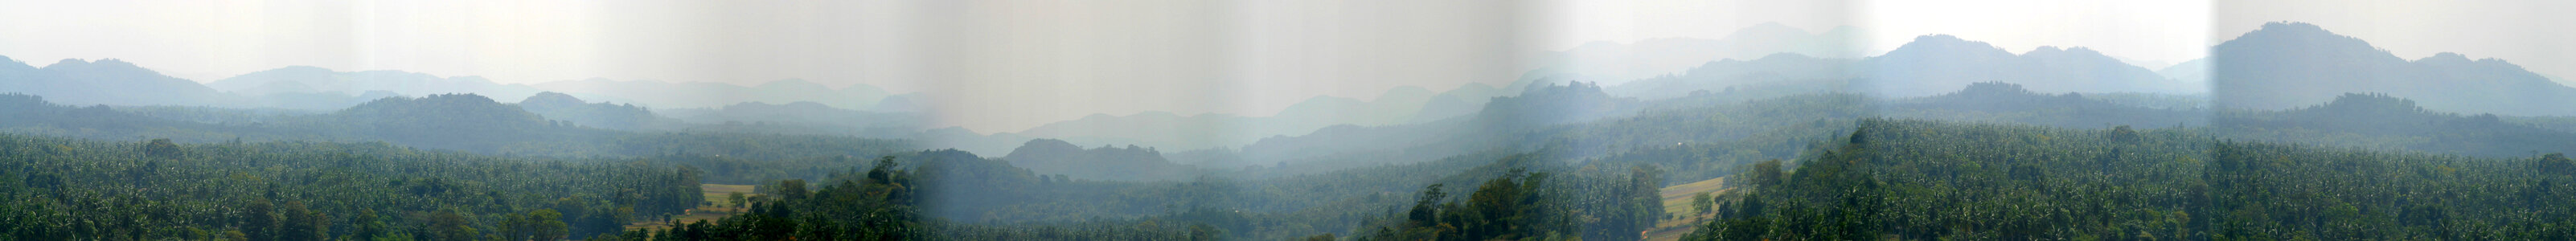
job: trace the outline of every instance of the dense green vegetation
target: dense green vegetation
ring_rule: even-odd
[[[295,66],[201,84],[115,60],[67,60],[39,69],[0,56],[0,89],[40,94],[85,106],[63,106],[31,94],[0,95],[0,240],[1630,240],[1679,237],[1691,240],[2576,240],[2576,159],[2576,118],[2564,115],[2575,90],[2508,63],[2446,53],[2415,60],[2397,59],[2361,41],[2306,24],[2274,23],[2213,48],[2210,57],[2161,74],[2086,48],[2043,47],[2020,53],[1947,35],[1926,35],[1879,56],[1849,59],[1776,54],[1748,61],[1720,60],[1680,73],[1599,87],[1587,64],[1533,70],[1501,89],[1474,82],[1444,94],[1403,86],[1369,100],[1319,96],[1264,117],[1160,112],[1086,117],[997,135],[928,126],[974,122],[938,118],[985,109],[927,109],[941,96],[783,79],[755,87],[708,83],[590,80],[538,85],[672,109],[589,101],[535,87],[395,71],[343,72]],[[1695,53],[1641,42],[1614,52],[1642,62]],[[1718,45],[1764,45],[1748,33]],[[485,97],[532,95],[513,104]],[[749,190],[710,198],[709,190]]]
[[[1504,199],[1523,200],[1521,216],[1553,218],[1544,230],[1503,232],[1529,237],[1636,239],[1636,232],[1665,217],[1653,193],[1660,179],[1653,169],[1611,169],[1571,166],[1529,155],[1463,157],[1437,163],[1355,170],[1350,174],[1286,180],[1236,181],[1204,178],[1190,181],[1138,182],[1087,181],[1031,175],[1025,170],[957,151],[931,151],[879,159],[869,170],[844,172],[814,184],[801,180],[783,180],[762,185],[760,193],[750,197],[752,211],[705,223],[679,223],[667,230],[642,230],[619,234],[615,238],[633,240],[773,240],[784,237],[837,240],[883,238],[985,240],[1061,240],[1142,239],[1181,240],[1236,239],[1266,240],[1371,233],[1381,228],[1408,228],[1395,213],[1413,203],[1401,197],[1423,184],[1468,186],[1497,178],[1508,179],[1517,186],[1491,188],[1511,197],[1479,197],[1475,200]],[[1539,224],[1535,219],[1471,214],[1472,202],[1451,203],[1449,222],[1484,222],[1488,225]],[[1458,173],[1428,176],[1387,174],[1419,170]],[[1530,170],[1542,170],[1552,174],[1531,174]]]
[[[862,175],[840,175],[828,184],[809,193],[806,183],[800,180],[790,180],[769,186],[759,198],[746,204],[751,211],[710,223],[703,220],[687,224],[673,224],[673,228],[660,231],[638,230],[614,236],[604,234],[598,238],[604,240],[627,239],[642,240],[649,237],[653,240],[897,240],[935,238],[922,226],[916,206],[925,183],[916,181],[916,173],[900,170],[891,156],[877,160],[875,167]]]
[[[2490,157],[2525,157],[2541,153],[2576,152],[2576,133],[2550,127],[2553,118],[2502,118],[2492,115],[2464,115],[2425,110],[2407,100],[2384,95],[2354,94],[2314,107],[2277,111],[2211,111],[2199,109],[2157,109],[2090,99],[2078,94],[2037,94],[2009,84],[1981,83],[1953,94],[1881,102],[1850,94],[1812,94],[1702,107],[1652,109],[1631,117],[1534,130],[1524,142],[1563,145],[1603,162],[1655,165],[1674,172],[1673,180],[1701,180],[1735,173],[1734,168],[1765,160],[1798,158],[1850,128],[1857,119],[1874,117],[2033,125],[2066,128],[2101,129],[2118,126],[2167,129],[2200,133],[2210,138]]]
[[[505,156],[589,158],[594,157],[647,157],[648,161],[693,166],[707,171],[707,181],[715,183],[752,184],[767,180],[820,178],[834,171],[863,167],[866,157],[896,154],[912,148],[909,141],[838,136],[700,132],[630,132],[589,128],[541,118],[513,106],[472,95],[442,95],[419,98],[387,98],[337,112],[315,115],[301,115],[245,110],[169,107],[71,107],[51,104],[36,96],[0,94],[0,130],[13,133],[105,140],[135,140],[140,137],[168,138],[181,143],[296,141],[371,142],[422,148],[455,150]],[[157,117],[186,118],[178,120]]]
[[[15,133],[111,140],[125,140],[141,137],[167,138],[184,143],[288,141],[385,142],[398,145],[501,155],[571,157],[629,157],[684,154],[721,155],[760,159],[805,158],[843,156],[880,156],[914,148],[907,141],[837,136],[765,134],[713,132],[631,132],[581,127],[579,123],[549,120],[509,104],[474,95],[437,95],[417,98],[391,97],[326,114],[252,117],[224,117],[236,115],[254,115],[254,111],[216,111],[169,107],[149,108],[72,107],[52,104],[37,96],[0,94],[0,119],[0,130]],[[152,116],[174,116],[208,120],[247,119],[263,121],[250,123],[189,121],[157,118]]]
[[[1014,165],[1042,173],[1050,173],[1078,179],[1126,181],[1159,180],[1183,180],[1208,174],[1196,168],[1172,163],[1159,151],[1149,147],[1127,146],[1122,148],[1105,146],[1087,149],[1057,139],[1034,139],[1015,149],[1003,158]]]
[[[160,138],[147,142],[105,142],[0,134],[0,195],[10,200],[0,205],[0,239],[33,240],[99,239],[104,240],[238,237],[259,240],[295,240],[401,238],[447,240],[576,235],[617,232],[629,220],[677,213],[702,203],[697,170],[688,167],[613,160],[565,160],[509,158],[373,144],[344,144],[297,142],[178,144]]]
[[[679,120],[660,116],[648,109],[630,104],[590,103],[566,94],[554,92],[540,92],[520,101],[516,105],[528,112],[540,115],[547,119],[559,121],[569,125],[606,129],[633,131],[671,129],[686,125]]]
[[[2509,122],[2493,114],[2464,115],[2426,110],[2411,100],[2380,94],[2346,94],[2328,103],[2292,110],[2231,113],[2213,120],[2212,131],[2237,139],[2276,142],[2303,143],[2385,150],[2411,150],[2488,157],[2520,157],[2549,152],[2565,153],[2576,152],[2576,132],[2549,128],[2545,125]]]
[[[1495,99],[1479,114],[1415,125],[1328,128],[1313,135],[1277,138],[1250,147],[1165,153],[1146,146],[1086,148],[1055,140],[1029,141],[1005,157],[989,158],[958,150],[915,151],[911,141],[816,135],[782,123],[711,125],[735,130],[663,132],[609,129],[536,114],[529,110],[604,116],[650,117],[644,109],[559,98],[553,107],[502,104],[468,94],[386,99],[319,114],[180,107],[68,107],[21,95],[0,96],[0,126],[9,132],[108,140],[173,137],[169,148],[114,146],[187,159],[229,146],[272,146],[284,152],[348,153],[239,159],[253,164],[424,159],[422,155],[491,161],[446,164],[506,171],[377,174],[395,168],[216,166],[191,170],[261,176],[338,174],[405,192],[422,182],[492,185],[463,200],[404,206],[317,202],[374,196],[374,188],[308,188],[322,178],[287,179],[279,198],[196,198],[184,203],[222,206],[219,221],[135,223],[153,237],[215,237],[232,230],[273,238],[282,232],[379,237],[514,239],[558,237],[672,240],[859,239],[1069,240],[1102,239],[1293,239],[1323,237],[1376,240],[1629,239],[1669,218],[1653,190],[1667,184],[1735,175],[1750,191],[1716,194],[1717,221],[1698,237],[1765,237],[1795,239],[1927,238],[2136,238],[2147,232],[2161,238],[2296,237],[2262,225],[2255,234],[2218,229],[2218,202],[2175,197],[2243,190],[2215,186],[2205,167],[2220,150],[2344,152],[2308,147],[2221,141],[2227,139],[2506,158],[2528,157],[2576,146],[2568,132],[2547,127],[2548,119],[2438,113],[2386,95],[2356,95],[2317,107],[2279,111],[2221,111],[2109,101],[2180,101],[2167,96],[2097,97],[2032,93],[2014,85],[1985,83],[1951,94],[1888,101],[1844,93],[1703,93],[1652,102],[1609,96],[1589,84],[1538,86],[1520,96]],[[760,184],[745,212],[701,223],[666,223],[675,228],[621,232],[607,227],[627,221],[656,222],[703,203],[691,198],[645,205],[615,198],[625,186],[683,177],[690,183]],[[2512,234],[2553,230],[2540,216],[2500,219],[2368,237],[2422,238],[2421,232]],[[84,218],[26,229],[43,235],[98,234]],[[132,217],[95,207],[24,218]],[[2317,202],[2262,200],[2263,214]],[[2473,163],[2465,157],[2371,154],[2386,156]],[[57,210],[65,204],[22,204],[11,210]],[[2499,215],[2486,211],[2452,208],[2442,215]],[[2362,211],[2397,210],[2354,203]],[[330,144],[278,140],[311,140],[360,143]],[[15,175],[17,183],[50,183]],[[1926,141],[1927,135],[1968,141]],[[154,187],[139,184],[98,189]]]
[[[2015,125],[1961,124],[1905,120],[1868,120],[1831,151],[1798,161],[1793,171],[1766,164],[1745,171],[1741,191],[1720,195],[1719,216],[1687,237],[1694,240],[1977,239],[2297,239],[2320,240],[2385,239],[2477,239],[2554,240],[2576,237],[2576,196],[2576,166],[2558,154],[2508,159],[2485,159],[2216,140],[2189,130],[2140,130],[2124,127],[2100,130],[2070,130]]]
[[[1655,192],[1660,186],[1659,171],[1645,168],[1634,169],[1624,175],[1600,175],[1598,170],[1573,170],[1575,175],[1557,176],[1542,172],[1528,172],[1529,165],[1549,166],[1533,155],[1514,155],[1480,170],[1511,167],[1477,185],[1463,196],[1451,200],[1444,184],[1433,184],[1422,189],[1406,210],[1390,210],[1386,216],[1366,221],[1376,228],[1351,237],[1362,240],[1632,240],[1641,238],[1636,231],[1652,227],[1655,221],[1667,217]]]

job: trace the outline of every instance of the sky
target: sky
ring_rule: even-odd
[[[2054,1],[2020,0],[1922,1],[1597,0],[1251,1],[1142,0],[1126,1],[460,1],[362,0],[60,1],[0,0],[0,54],[41,66],[63,58],[117,58],[201,82],[277,67],[307,65],[342,70],[400,70],[447,76],[481,76],[501,83],[527,83],[594,78],[754,83],[795,78],[836,86],[867,84],[898,92],[932,92],[943,123],[985,131],[1011,131],[1096,113],[1123,115],[1147,111],[1263,116],[1316,95],[1369,99],[1395,86],[1418,86],[1440,91],[1471,83],[1505,85],[1534,64],[1542,53],[1592,42],[1629,42],[1657,38],[1717,38],[1740,28],[1771,21],[1816,32],[1842,25],[1862,28],[1872,56],[1924,34],[1951,34],[2021,53],[2040,46],[2082,46],[2143,63],[2173,63],[2203,57],[2206,47],[2270,21],[2306,21],[2367,40],[2408,59],[2446,52],[2506,59],[2545,74],[2576,73],[2576,44],[2576,29],[2567,27],[2569,3],[2536,1]]]

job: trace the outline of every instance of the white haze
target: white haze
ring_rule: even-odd
[[[897,93],[930,92],[941,123],[986,132],[1013,131],[1097,113],[1121,115],[1152,111],[1265,116],[1317,95],[1369,100],[1393,87],[1415,86],[1441,92],[1470,82],[1506,86],[1547,52],[1594,42],[1628,43],[1657,38],[1714,38],[1769,21],[1816,32],[1847,25],[1863,29],[1865,55],[1875,55],[1924,34],[1950,34],[2022,53],[2041,46],[2082,46],[2134,62],[2179,63],[2205,55],[2205,47],[2270,21],[2295,20],[2329,26],[2412,59],[2444,51],[2507,59],[2540,73],[2561,76],[2576,72],[2575,29],[2551,24],[2576,22],[2568,13],[2574,3],[2534,1],[1835,1],[1632,0],[1434,1],[506,1],[68,1],[0,0],[0,54],[39,65],[66,58],[118,58],[199,82],[285,66],[308,65],[344,71],[399,70],[447,76],[480,76],[508,85],[594,78],[721,82],[748,85],[795,77],[835,87],[866,84]]]

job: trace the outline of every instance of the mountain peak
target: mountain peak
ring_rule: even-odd
[[[2493,58],[2487,58],[2471,59],[2462,54],[2447,52],[2442,52],[2434,55],[2414,60],[2409,62],[2423,65],[2437,67],[2478,69],[2509,70],[2505,72],[2529,72],[2520,66],[2501,59]],[[2536,79],[2547,81],[2548,77],[2540,76]]]
[[[2319,103],[2352,102],[2329,106],[2375,103],[2396,103],[2401,101],[2384,101],[2382,96],[2399,96],[2419,100],[2422,108],[2452,112],[2530,115],[2565,115],[2576,112],[2560,104],[2576,100],[2576,91],[2502,60],[2473,60],[2459,53],[2443,53],[2412,60],[2402,58],[2358,38],[2335,34],[2313,24],[2290,22],[2274,22],[2212,47],[2208,76],[2214,90],[2222,90],[2212,97],[2213,103],[2225,103],[2224,108],[2262,109],[2292,109]],[[2347,96],[2348,93],[2385,93],[2373,95]]]
[[[6,56],[0,56],[0,69],[33,69],[34,67],[28,65],[24,62],[12,59]]]
[[[2336,34],[2317,25],[2300,22],[2270,22],[2255,30],[2242,35],[2237,38],[2241,39],[2259,37],[2282,36],[2294,36],[2317,37],[2332,36],[2336,37],[2351,38]]]
[[[1066,141],[1058,139],[1046,138],[1038,138],[1027,141],[1004,156],[1003,158],[1016,162],[1020,162],[1024,165],[1042,155],[1062,155],[1075,154],[1083,151],[1083,148]]]
[[[2413,62],[2424,63],[2469,63],[2473,61],[2463,55],[2451,52],[2444,52],[2440,53],[2413,61]]]
[[[1955,36],[1941,34],[1919,36],[1912,41],[1897,48],[1884,55],[1892,55],[1899,56],[1917,54],[1932,54],[1936,55],[1953,54],[1960,54],[1964,56],[1989,55],[1998,54],[2011,55],[2011,53],[1987,43],[1962,39]]]
[[[1053,148],[1080,149],[1080,147],[1063,140],[1050,138],[1038,138],[1027,141],[1022,146],[1030,147]]]
[[[522,100],[519,104],[524,105],[536,105],[565,106],[586,104],[586,102],[573,96],[557,92],[547,91],[549,92],[540,92]]]
[[[453,94],[435,94],[419,97],[403,97],[399,96],[382,98],[341,110],[342,113],[366,113],[417,116],[438,116],[442,114],[427,114],[425,113],[437,113],[524,114],[525,112],[516,108],[509,108],[487,97],[470,93],[457,93]],[[460,116],[440,118],[480,118]]]
[[[2271,22],[2258,29],[2241,35],[2234,39],[2223,42],[2213,48],[2213,52],[2226,53],[2237,48],[2246,48],[2267,49],[2264,51],[2319,51],[2326,50],[2349,52],[2343,54],[2367,54],[2372,53],[2387,55],[2386,51],[2381,50],[2358,38],[2336,34],[2316,25],[2297,22]],[[2345,56],[2349,57],[2365,57],[2363,56]]]
[[[1909,45],[1929,43],[1964,43],[1973,42],[1952,35],[1944,34],[1932,34],[1928,35],[1917,36]]]
[[[2301,22],[2282,21],[2278,22],[2270,22],[2266,23],[2254,32],[2276,31],[2291,32],[2305,32],[2331,34],[2331,32],[2327,31],[2320,26],[2308,23]]]
[[[65,59],[47,67],[48,68],[64,67],[69,68],[105,68],[128,69],[142,69],[141,67],[118,59],[109,58],[95,61],[85,61],[78,59]]]
[[[72,58],[67,58],[59,61],[53,64],[46,66],[46,68],[54,68],[60,66],[60,67],[79,66],[89,64],[90,62],[84,60]]]
[[[2085,62],[2106,64],[2113,63],[2117,63],[2121,65],[2127,65],[2127,63],[2118,59],[2090,49],[2085,47],[2074,47],[2062,49],[2052,46],[2042,46],[2031,51],[2023,53],[2022,56],[2046,61],[2069,62]]]
[[[44,67],[44,69],[55,70],[97,71],[101,73],[131,74],[138,77],[157,78],[169,78],[161,75],[156,71],[135,65],[131,63],[112,58],[93,61],[85,61],[78,59],[65,59],[54,64]]]

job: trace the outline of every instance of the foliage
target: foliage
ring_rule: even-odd
[[[2576,177],[2541,167],[2565,162],[2562,157],[2495,159],[2376,152],[2307,146],[2215,140],[2188,130],[2136,130],[2133,138],[2122,138],[2113,130],[2069,130],[2013,125],[1959,124],[1912,120],[1867,120],[1848,139],[1850,143],[1805,160],[1779,184],[1752,182],[1721,199],[1719,216],[1684,238],[1689,240],[1978,239],[2112,239],[2124,240],[2275,239],[2342,240],[2367,239],[2496,239],[2547,240],[2576,238],[2576,209],[2564,204],[2576,202]]]
[[[2210,132],[2222,134],[2229,138],[2271,142],[2300,143],[2388,150],[2410,150],[2487,157],[2508,157],[2529,156],[2539,152],[2576,152],[2576,132],[2554,129],[2541,125],[2511,122],[2492,114],[2464,115],[2431,111],[2418,106],[2415,101],[2382,94],[2345,94],[2328,103],[2297,109],[2277,111],[2247,111],[2224,113],[2214,120]]]
[[[206,238],[235,231],[257,240],[320,240],[341,237],[360,239],[394,236],[480,238],[480,233],[553,237],[614,232],[634,217],[676,214],[701,202],[696,171],[691,168],[616,160],[519,159],[368,144],[289,142],[174,144],[166,141],[106,142],[0,134],[0,196],[10,200],[0,205],[0,238],[21,240]]]
[[[1003,158],[1015,166],[1026,168],[1036,172],[1066,175],[1073,178],[1095,180],[1133,181],[1154,180],[1184,180],[1205,173],[1195,168],[1172,163],[1165,158],[1164,154],[1152,148],[1130,145],[1122,148],[1105,146],[1085,149],[1061,140],[1049,139],[1034,139],[1015,149]]]

